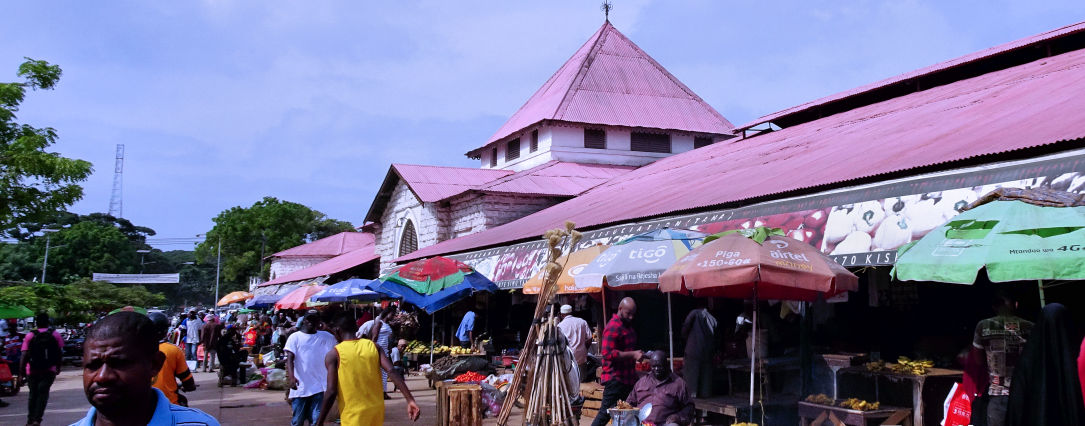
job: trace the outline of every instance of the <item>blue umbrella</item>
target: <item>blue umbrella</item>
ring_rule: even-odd
[[[309,299],[314,302],[344,302],[349,300],[358,301],[377,301],[388,296],[376,290],[380,281],[354,278],[329,286]]]
[[[396,294],[406,302],[413,304],[431,314],[452,304],[478,291],[494,292],[498,290],[497,285],[478,272],[472,272],[464,276],[463,282],[446,288],[429,295],[420,294],[410,287],[391,281],[383,281],[378,284],[377,291],[388,294]]]
[[[255,309],[265,309],[273,307],[284,295],[272,294],[270,295],[258,295],[246,301],[245,306],[246,308]]]

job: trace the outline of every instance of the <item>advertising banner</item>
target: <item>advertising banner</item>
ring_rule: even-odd
[[[103,281],[118,284],[174,284],[179,283],[179,273],[167,274],[120,274],[98,273],[92,273],[92,281]]]
[[[1000,167],[990,166],[955,172],[872,185],[856,189],[844,190],[742,207],[615,226],[585,232],[579,248],[597,244],[611,244],[638,234],[665,227],[695,230],[710,234],[728,230],[764,226],[780,228],[790,237],[817,247],[845,267],[893,265],[898,247],[920,238],[957,215],[965,206],[993,190],[1004,187],[1027,188],[1043,187],[1079,193],[1085,192],[1085,154],[1077,154]],[[475,252],[449,256],[471,265],[503,288],[519,288],[542,265],[545,243],[541,240]]]

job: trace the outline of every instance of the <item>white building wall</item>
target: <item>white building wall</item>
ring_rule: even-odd
[[[381,256],[381,270],[393,264],[391,260],[399,256],[398,250],[402,232],[407,220],[411,220],[414,224],[418,239],[418,247],[422,248],[439,242],[439,236],[440,224],[438,210],[432,203],[422,203],[403,181],[399,181],[381,217],[380,224],[374,231],[376,242],[376,252]]]
[[[316,264],[330,259],[332,257],[288,257],[286,258],[272,258],[269,273],[269,280],[273,280],[281,276],[303,269],[307,268]]]

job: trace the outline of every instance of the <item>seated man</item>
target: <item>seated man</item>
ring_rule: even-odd
[[[631,405],[639,407],[647,403],[652,403],[651,412],[645,421],[657,425],[675,425],[682,426],[689,425],[693,418],[694,405],[688,393],[685,381],[671,372],[667,358],[662,351],[654,351],[649,356],[649,363],[652,373],[639,379],[630,394],[627,401]]]

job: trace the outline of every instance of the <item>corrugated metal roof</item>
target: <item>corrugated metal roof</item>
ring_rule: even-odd
[[[979,51],[954,59],[919,69],[849,90],[838,93],[763,116],[738,128],[746,129],[790,115],[850,98],[881,88],[944,71],[980,60],[1003,54],[1013,54],[1014,50],[1029,46],[1035,45],[1085,30],[1085,22],[1082,22],[1003,44]]]
[[[573,199],[493,229],[436,244],[396,260],[400,261],[496,245],[511,241],[534,238],[570,219],[582,228],[734,202],[785,192],[878,176],[884,174],[1085,137],[1085,50],[1078,50],[855,109],[747,139],[731,140],[665,158],[618,177]]]
[[[393,164],[392,167],[418,197],[424,202],[436,202],[506,176],[514,174],[514,172],[507,170],[450,167],[398,164]]]
[[[380,258],[376,253],[374,244],[370,244],[300,270],[295,271],[264,283],[259,284],[258,287],[263,287],[316,278],[340,272],[363,264]]]
[[[576,196],[615,177],[635,169],[637,167],[599,164],[587,164],[552,161],[542,165],[502,178],[475,188],[475,190],[486,192],[492,192],[560,196]]]
[[[607,21],[586,43],[535,92],[532,96],[485,144],[490,144],[544,120],[549,120],[606,125],[668,129],[717,134],[729,134],[733,129],[732,124],[609,23]]]
[[[327,237],[305,244],[294,247],[274,254],[268,257],[306,257],[337,256],[357,249],[365,246],[374,244],[374,235],[369,233],[361,232],[344,232]]]

